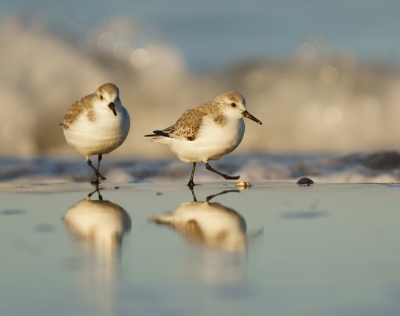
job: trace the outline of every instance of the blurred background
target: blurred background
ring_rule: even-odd
[[[245,96],[249,111],[263,122],[262,127],[247,120],[245,138],[235,153],[245,155],[259,154],[282,155],[292,154],[369,153],[379,150],[394,150],[400,147],[400,34],[400,1],[349,0],[327,1],[265,0],[225,1],[148,0],[100,2],[96,1],[41,1],[5,0],[0,3],[0,156],[27,158],[47,157],[78,158],[78,154],[66,144],[59,125],[70,105],[83,96],[92,93],[103,83],[112,82],[120,88],[121,99],[131,116],[131,131],[125,143],[110,156],[130,159],[168,159],[173,157],[167,147],[147,142],[142,136],[150,131],[171,126],[184,110],[211,100],[225,91],[234,90]]]

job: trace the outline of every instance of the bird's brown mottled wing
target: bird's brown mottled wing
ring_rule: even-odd
[[[195,139],[196,133],[199,129],[202,123],[204,116],[208,114],[204,109],[205,104],[200,106],[186,110],[177,121],[174,125],[167,128],[162,131],[170,135],[170,137],[184,137],[191,141]]]
[[[89,121],[93,121],[94,115],[94,113],[92,107],[91,99],[92,95],[88,95],[75,102],[69,109],[66,114],[64,118],[64,120],[62,124],[64,128],[64,129],[68,129],[69,125],[78,117],[78,115],[85,111]]]

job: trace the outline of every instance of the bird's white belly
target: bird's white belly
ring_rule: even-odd
[[[121,145],[128,135],[130,125],[129,116],[127,118],[118,113],[120,117],[116,116],[111,118],[103,119],[101,117],[97,117],[95,122],[89,121],[86,116],[81,116],[70,125],[68,129],[64,129],[64,133],[67,143],[73,147],[81,155],[85,157],[87,156],[101,154],[106,154],[112,151]]]
[[[171,141],[171,150],[176,153],[179,159],[186,162],[197,162],[201,161],[206,162],[209,160],[216,160],[236,149],[242,140],[243,138],[245,127],[243,119],[239,120],[235,120],[229,121],[223,126],[216,124],[209,120],[206,125],[202,126],[199,130],[194,140],[190,141],[179,139]]]

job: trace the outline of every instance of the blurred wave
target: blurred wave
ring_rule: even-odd
[[[111,155],[147,158],[171,157],[168,148],[148,143],[142,136],[150,131],[172,125],[184,110],[210,100],[227,90],[235,90],[245,96],[249,111],[264,123],[261,127],[247,120],[246,136],[236,152],[301,153],[321,152],[366,151],[398,148],[400,141],[400,70],[389,64],[362,62],[350,56],[333,56],[317,41],[304,42],[298,47],[295,57],[282,59],[253,59],[236,62],[230,66],[211,73],[197,73],[188,69],[181,52],[170,44],[153,36],[151,30],[134,20],[127,18],[114,18],[92,29],[76,41],[59,36],[39,23],[14,16],[0,21],[0,93],[2,100],[0,107],[0,147],[2,156],[34,157],[43,154],[66,157],[77,157],[76,152],[66,144],[59,124],[70,105],[79,98],[95,91],[97,87],[106,82],[114,82],[120,89],[122,102],[130,113],[132,121],[131,131],[125,143]]]
[[[195,183],[201,183],[221,182],[234,184],[240,181],[247,181],[251,183],[289,181],[294,183],[302,177],[308,177],[317,183],[398,183],[400,179],[400,153],[392,151],[381,151],[368,154],[347,154],[343,155],[331,154],[307,155],[271,155],[259,154],[233,155],[227,156],[216,162],[210,163],[217,169],[230,174],[240,175],[240,180],[226,182],[219,176],[207,170],[202,163],[196,168]],[[41,157],[37,159],[0,158],[0,181],[18,183],[17,188],[46,185],[54,183],[77,182],[84,182],[88,183],[92,180],[93,172],[83,160],[72,161],[56,158]],[[184,163],[175,158],[170,160],[157,160],[107,159],[102,164],[102,172],[107,179],[103,184],[107,186],[116,183],[163,183],[172,182],[186,185],[190,176],[191,164]]]

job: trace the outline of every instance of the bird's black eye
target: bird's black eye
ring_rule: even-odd
[[[231,103],[232,108],[233,107],[236,107],[236,103]]]
[[[103,96],[101,95],[100,94],[100,99],[103,100]]]

